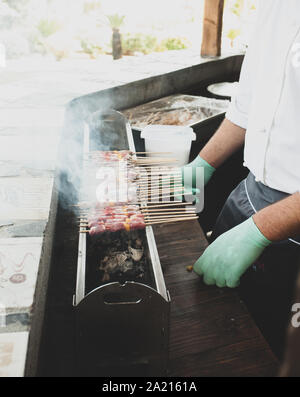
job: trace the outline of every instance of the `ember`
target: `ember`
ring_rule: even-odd
[[[125,232],[117,232],[111,235],[105,234],[100,237],[102,238],[90,240],[93,248],[90,252],[94,253],[89,259],[90,267],[88,270],[91,276],[89,279],[91,284],[89,289],[93,289],[95,286],[99,286],[99,280],[101,284],[116,282],[124,283],[126,281],[149,282],[152,278],[149,272],[149,268],[145,254],[145,243],[142,236],[139,235],[138,232],[132,232],[130,235]]]

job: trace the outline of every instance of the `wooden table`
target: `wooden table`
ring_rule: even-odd
[[[194,272],[188,272],[185,267],[193,264],[207,247],[207,241],[198,221],[191,221],[155,226],[154,231],[157,245],[165,277],[166,284],[171,296],[170,376],[273,376],[277,374],[278,362],[238,295],[236,291],[228,288],[220,289],[216,287],[206,286]]]

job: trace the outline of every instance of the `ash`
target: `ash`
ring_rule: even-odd
[[[144,250],[140,237],[135,239],[130,239],[128,242],[128,246],[125,251],[121,248],[122,244],[117,244],[111,248],[108,249],[105,257],[101,260],[99,268],[101,275],[101,282],[108,282],[113,281],[116,277],[119,281],[124,278],[124,275],[127,279],[128,276],[136,280],[140,280],[144,278],[144,265],[143,260],[144,254]]]
[[[149,268],[148,252],[146,239],[142,231],[136,231],[128,232],[122,231],[111,233],[104,233],[98,236],[87,236],[87,277],[86,284],[87,292],[103,284],[114,282],[118,282],[122,284],[128,281],[138,282],[153,286],[152,272]]]

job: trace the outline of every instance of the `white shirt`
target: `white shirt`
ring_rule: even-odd
[[[238,90],[225,117],[246,130],[244,158],[245,164],[258,180],[270,187],[288,193],[294,193],[300,190],[300,0],[261,0],[254,37],[248,49],[243,63]]]

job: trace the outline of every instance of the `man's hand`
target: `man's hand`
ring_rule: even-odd
[[[216,284],[219,287],[228,287],[233,288],[238,286],[240,278],[251,265],[257,260],[264,250],[271,242],[259,230],[251,217],[246,221],[228,231],[220,236],[207,248],[203,254],[194,265],[194,271],[201,276],[203,275],[204,282],[208,285],[212,285]]]
[[[185,185],[185,191],[190,191],[192,190],[193,194],[197,193],[196,184],[196,169],[202,167],[204,170],[204,185],[206,185],[212,176],[215,170],[221,165],[235,152],[244,144],[246,130],[225,119],[221,124],[217,131],[201,151],[194,161],[188,164],[184,167],[182,167],[182,175]],[[184,174],[186,169],[192,170],[192,173],[187,172],[186,179]],[[187,177],[190,173],[191,177]]]
[[[204,172],[204,186],[206,185],[212,176],[215,171],[215,168],[211,166],[208,162],[198,155],[193,161],[185,166],[181,169],[182,173],[182,177],[184,182],[185,189],[188,190],[192,191],[193,193],[197,192],[196,186],[197,182],[197,168],[203,168]]]

